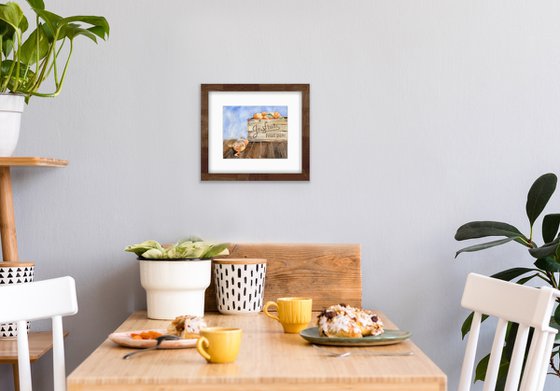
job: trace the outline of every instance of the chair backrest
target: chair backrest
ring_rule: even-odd
[[[543,389],[552,348],[557,330],[549,326],[556,298],[560,297],[560,291],[549,287],[533,288],[472,273],[468,275],[461,305],[474,313],[464,358],[458,391],[470,390],[482,315],[486,315],[498,318],[497,325],[483,389],[485,391],[495,390],[508,322],[513,322],[519,324],[505,386],[505,391],[538,391]],[[530,329],[534,329],[526,363],[523,370],[523,365]]]
[[[27,331],[27,321],[52,318],[53,348],[53,365],[54,391],[66,390],[66,378],[64,356],[64,347],[62,321],[62,317],[75,314],[78,310],[75,282],[72,277],[67,276],[59,278],[41,281],[0,286],[0,323],[17,322],[18,337],[17,335],[19,382],[21,391],[31,391],[31,375],[29,355],[29,347]]]

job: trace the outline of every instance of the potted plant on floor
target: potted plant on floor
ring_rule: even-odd
[[[25,104],[32,96],[45,97],[55,97],[60,93],[67,73],[69,63],[73,50],[74,39],[79,36],[87,37],[96,43],[98,38],[104,39],[108,37],[110,28],[106,18],[99,16],[78,16],[62,17],[45,9],[44,0],[26,0],[34,14],[36,28],[30,32],[28,20],[19,5],[14,2],[0,3],[0,156],[11,156],[18,142],[21,117]],[[43,83],[48,80],[53,84],[53,89],[49,91],[40,90]]]
[[[141,284],[147,294],[147,314],[149,318],[169,320],[181,315],[190,315],[203,316],[204,310],[205,289],[211,284],[211,258],[229,254],[228,243],[219,243],[207,242],[195,237],[191,237],[180,241],[170,246],[162,246],[159,242],[152,240],[125,247],[125,251],[135,253],[139,258]]]
[[[525,284],[533,279],[538,279],[556,289],[560,289],[560,280],[558,276],[560,269],[560,237],[559,233],[560,219],[560,213],[546,214],[542,221],[542,237],[544,244],[539,246],[534,240],[534,223],[543,211],[554,192],[556,188],[557,178],[555,174],[549,173],[541,176],[533,184],[528,193],[526,205],[526,212],[529,222],[529,235],[527,236],[514,226],[506,223],[493,221],[474,221],[460,226],[455,235],[455,239],[459,241],[493,236],[504,238],[463,248],[456,253],[456,258],[460,253],[477,251],[505,244],[511,242],[516,242],[527,248],[529,255],[533,257],[532,265],[512,268],[492,275],[492,277],[508,281],[517,280],[517,284]],[[517,331],[517,324],[510,324],[507,330],[506,341],[500,367],[496,390],[503,390]],[[550,373],[560,378],[560,332],[556,338],[550,360]],[[486,355],[477,365],[475,380],[484,380],[490,355]],[[560,330],[560,305],[558,305],[551,320],[551,326]],[[464,322],[462,328],[463,339],[469,331],[473,316],[472,312]]]

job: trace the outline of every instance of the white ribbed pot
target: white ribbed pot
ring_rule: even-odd
[[[8,157],[12,155],[17,145],[20,131],[21,115],[24,109],[25,103],[24,101],[25,97],[21,95],[7,94],[0,94],[0,157]]]
[[[181,315],[204,316],[205,291],[211,281],[211,260],[189,259],[167,261],[159,260],[139,260],[141,284],[147,294],[147,316],[152,319],[172,320]]]

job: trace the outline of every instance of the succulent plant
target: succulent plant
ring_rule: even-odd
[[[181,240],[170,246],[165,246],[154,240],[150,240],[137,244],[127,246],[124,251],[135,253],[140,259],[161,260],[188,259],[208,259],[222,255],[229,255],[228,243],[220,243],[208,242],[196,237],[190,237]]]

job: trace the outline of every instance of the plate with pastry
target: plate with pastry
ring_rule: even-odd
[[[385,330],[382,321],[377,314],[369,310],[353,307],[343,304],[339,304],[328,307],[320,313],[317,319],[317,327],[308,328],[300,332],[300,336],[312,343],[321,345],[344,346],[373,346],[388,345],[398,343],[410,338],[411,333],[407,331],[397,330]]]
[[[174,340],[165,340],[160,343],[159,348],[164,349],[174,349],[191,348],[196,346],[196,342],[199,335],[200,329],[207,327],[206,323],[202,317],[185,315],[178,317],[171,322],[166,329],[139,330],[123,332],[117,332],[113,333],[108,336],[109,340],[121,346],[136,348],[148,348],[157,345],[157,338],[163,335],[173,335],[181,338]]]

